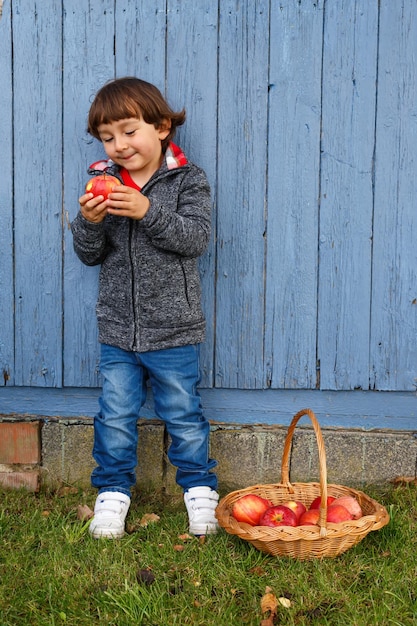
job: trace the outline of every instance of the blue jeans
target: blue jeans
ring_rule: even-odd
[[[130,496],[130,488],[136,484],[136,475],[138,435],[137,420],[147,395],[147,379],[149,378],[153,394],[156,415],[164,421],[172,442],[167,453],[170,461],[177,469],[176,481],[185,491],[194,486],[207,486],[217,489],[217,475],[209,471],[218,464],[209,457],[209,443],[210,425],[203,415],[197,387],[199,380],[199,347],[194,345],[140,353],[126,351],[102,343],[100,369],[103,379],[102,393],[99,401],[100,409],[94,420],[94,439],[93,456],[98,466],[92,471],[91,482],[100,491],[119,491]]]

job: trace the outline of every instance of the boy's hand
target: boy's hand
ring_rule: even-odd
[[[128,217],[132,219],[140,220],[144,217],[148,210],[150,205],[149,199],[137,190],[124,185],[120,185],[115,187],[109,195],[106,205],[108,213],[117,216]]]
[[[92,193],[87,193],[79,198],[80,209],[83,216],[87,221],[94,223],[99,223],[104,220],[107,213],[107,201],[104,201],[103,196],[99,196],[95,197]]]

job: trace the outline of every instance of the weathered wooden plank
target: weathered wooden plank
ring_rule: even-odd
[[[213,429],[219,424],[226,425],[249,425],[288,426],[294,414],[303,407],[312,407],[322,428],[334,428],[367,430],[414,431],[417,418],[417,406],[414,392],[340,391],[298,390],[271,390],[201,389],[201,396],[207,418],[213,422]],[[56,418],[67,419],[69,425],[82,421],[88,422],[96,414],[100,392],[98,388],[22,388],[0,387],[0,414],[11,414]],[[154,419],[155,415],[151,394],[139,415],[145,419]],[[309,427],[308,420],[300,426]]]
[[[375,189],[373,263],[371,351],[372,388],[388,390],[414,390],[417,384],[417,226],[416,218],[417,178],[417,2],[396,3],[380,0],[380,32],[378,74],[377,138],[375,160]]]
[[[264,271],[267,131],[269,2],[262,0],[225,0],[221,5],[219,33],[218,173],[217,283],[216,288],[216,368],[215,379],[217,387],[259,388],[264,385],[263,361],[264,313]]]
[[[13,4],[13,38],[14,154],[15,182],[14,189],[15,211],[16,377],[16,385],[49,386],[61,386],[62,362],[62,175],[62,148],[61,125],[62,116],[61,53],[61,9],[54,0],[37,0],[31,3],[15,0]]]
[[[167,16],[167,89],[168,99],[177,111],[185,106],[187,113],[186,125],[180,129],[176,140],[185,151],[189,158],[205,170],[212,188],[213,204],[213,234],[208,252],[201,260],[201,266],[203,294],[203,307],[207,321],[206,341],[201,348],[200,362],[202,378],[201,385],[205,387],[213,387],[215,314],[215,233],[216,218],[215,211],[217,136],[215,121],[217,110],[217,26],[218,12],[217,5],[210,0],[200,1],[196,12],[194,0],[169,0]]]
[[[0,317],[1,321],[0,330],[0,385],[13,385],[15,376],[14,357],[14,313],[13,240],[13,157],[12,87],[11,3],[7,2],[2,8],[2,15],[0,21],[0,134],[2,140],[2,148],[0,152],[0,169],[1,173],[0,196]]]
[[[365,0],[337,0],[326,4],[323,62],[322,142],[319,262],[319,294],[318,356],[320,363],[320,384],[322,389],[367,389],[369,385],[369,345],[373,192],[373,159],[375,139],[375,90],[377,59],[378,3]]]
[[[115,4],[115,26],[116,76],[120,77],[129,75],[138,77],[154,84],[163,92],[165,87],[166,15],[166,0],[154,0],[150,2],[137,2],[137,0],[118,0]]]
[[[78,212],[78,200],[88,179],[87,166],[106,155],[99,142],[89,136],[86,131],[88,109],[96,91],[108,80],[114,77],[115,62],[113,45],[114,37],[114,1],[110,0],[92,3],[80,3],[76,0],[65,0],[63,44],[63,90],[64,112],[63,126],[64,138],[64,192],[65,214],[64,309],[65,322],[64,335],[64,386],[97,386],[99,382],[98,373],[99,348],[97,338],[95,307],[97,292],[98,268],[85,267],[75,255],[69,224]]]
[[[319,186],[322,40],[323,22],[323,2],[297,2],[290,1],[271,4],[268,160],[268,201],[266,275],[265,381],[273,388],[314,388],[316,384],[317,269],[318,206]]]

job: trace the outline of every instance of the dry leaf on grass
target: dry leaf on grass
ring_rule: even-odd
[[[128,534],[132,534],[136,532],[140,528],[147,527],[151,523],[155,523],[161,519],[158,515],[151,513],[145,513],[140,520],[135,520],[126,523],[126,531]]]
[[[271,587],[266,587],[265,593],[261,599],[261,609],[262,615],[269,612],[269,616],[262,620],[261,626],[273,626],[274,622],[274,619],[277,614],[278,601],[276,597],[272,592]]]
[[[394,479],[391,482],[396,485],[412,484],[417,485],[417,478],[415,475],[414,477],[410,476],[399,476]]]
[[[151,570],[150,571],[150,567],[145,569],[139,569],[136,574],[136,576],[138,583],[142,583],[146,585],[150,585],[154,582],[155,578],[155,576]]]
[[[94,516],[94,514],[90,507],[87,505],[78,505],[77,510],[77,519],[81,521],[86,521],[90,519]]]
[[[261,599],[261,609],[262,613],[267,613],[265,612],[270,611],[276,613],[276,612],[278,606],[278,602],[276,596],[270,591],[266,591],[266,592]]]
[[[278,600],[281,605],[286,608],[290,608],[291,606],[291,602],[288,598],[284,597],[279,597]]]
[[[154,523],[160,520],[160,518],[157,514],[151,513],[147,513],[142,516],[142,517],[139,523],[140,527],[145,527],[150,523]]]

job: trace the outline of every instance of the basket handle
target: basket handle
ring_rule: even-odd
[[[326,457],[324,443],[320,427],[313,411],[307,408],[299,411],[293,418],[287,432],[282,459],[281,482],[289,488],[290,492],[294,490],[289,479],[289,462],[292,444],[293,433],[298,422],[305,414],[309,417],[312,423],[317,441],[319,460],[319,481],[320,485],[321,499],[319,523],[321,536],[325,536],[327,532],[327,474]]]

